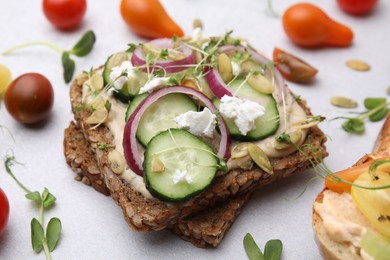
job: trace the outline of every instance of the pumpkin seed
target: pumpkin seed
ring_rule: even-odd
[[[83,73],[76,76],[76,78],[77,84],[81,86],[82,85],[88,80],[88,75],[87,73]]]
[[[219,55],[217,60],[218,64],[218,71],[222,79],[225,83],[227,83],[231,81],[233,77],[233,70],[231,62],[231,59],[224,53],[223,53]]]
[[[347,108],[355,108],[359,105],[358,104],[355,100],[345,97],[339,96],[333,96],[335,97],[331,97],[331,104],[338,107]]]
[[[152,172],[163,172],[165,170],[165,166],[158,156],[157,155],[153,155],[151,163],[151,168]]]
[[[231,160],[233,168],[235,167],[233,166],[238,166],[240,168],[244,170],[248,170],[253,168],[253,161],[249,154],[248,155],[240,158],[236,158]]]
[[[260,74],[254,74],[250,76],[249,75],[248,82],[252,88],[256,90],[265,94],[272,94],[275,88],[273,84],[264,76]]]
[[[273,168],[271,162],[270,162],[268,157],[262,149],[256,145],[252,143],[248,143],[247,147],[250,156],[256,164],[258,166],[267,173],[271,175],[273,174]]]
[[[100,91],[103,87],[104,86],[104,82],[103,78],[101,74],[94,74],[91,78],[91,85],[92,89],[96,91]]]
[[[110,60],[111,64],[110,65],[111,68],[118,66],[120,66],[124,61],[129,60],[128,54],[125,52],[119,52],[114,54]]]
[[[168,58],[171,60],[176,61],[184,59],[187,56],[184,53],[177,50],[172,49],[168,49]]]
[[[123,172],[125,168],[125,164],[123,156],[116,150],[112,150],[112,151],[108,153],[108,159],[109,165],[111,169],[114,173],[119,174],[123,173]]]
[[[293,146],[298,144],[300,141],[303,135],[302,130],[295,130],[297,131],[292,131],[294,132],[286,133],[289,135],[291,142],[292,143],[277,142],[279,141],[275,140],[274,147],[277,150],[281,150],[293,147]]]
[[[142,44],[142,49],[145,54],[150,54],[156,57],[158,57],[160,54],[162,50],[162,49],[158,47],[151,44],[145,43],[146,44]]]
[[[241,158],[249,155],[248,148],[248,143],[241,143],[237,145],[232,149],[231,156],[232,159]]]
[[[139,78],[131,76],[130,76],[127,81],[127,89],[129,94],[134,95],[138,93],[141,87],[140,81]]]
[[[196,83],[195,84],[194,80],[190,79],[184,79],[181,83],[181,85],[197,90],[199,90]]]
[[[390,86],[389,86],[386,91],[389,96],[390,94]]]
[[[306,119],[300,121],[293,125],[294,129],[306,129],[317,125],[324,120],[325,120],[325,117],[315,116],[308,116],[310,117],[306,117]]]
[[[198,19],[194,19],[193,23],[193,27],[194,29],[197,28],[203,29],[203,24],[201,20],[197,18]]]
[[[103,107],[96,110],[87,118],[85,122],[92,125],[104,123],[108,116],[108,111]]]
[[[93,110],[97,110],[103,108],[106,102],[106,101],[103,97],[99,95],[100,96],[92,97],[92,96],[89,98],[87,103],[89,107]]]
[[[346,63],[347,66],[352,69],[358,71],[366,71],[370,70],[370,65],[367,63],[363,61],[359,60],[348,60]]]

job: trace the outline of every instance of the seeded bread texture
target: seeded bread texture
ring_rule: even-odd
[[[165,203],[155,199],[147,199],[140,193],[136,191],[118,176],[111,171],[108,163],[107,156],[108,152],[114,148],[110,147],[105,150],[101,150],[97,148],[97,142],[103,142],[107,144],[112,144],[113,136],[109,129],[103,125],[93,128],[89,125],[85,123],[85,119],[90,115],[90,111],[77,109],[81,104],[81,86],[75,81],[71,85],[70,93],[72,108],[77,124],[82,130],[86,138],[91,143],[91,148],[96,157],[104,181],[110,191],[113,198],[122,209],[125,218],[129,226],[135,230],[144,232],[163,229],[167,227],[172,227],[181,219],[186,218],[203,210],[211,207],[216,204],[238,195],[247,193],[272,182],[278,179],[286,177],[312,166],[308,158],[313,159],[322,158],[328,155],[324,146],[326,138],[322,132],[316,127],[311,128],[305,142],[309,148],[305,149],[306,155],[297,152],[279,159],[272,159],[274,174],[270,175],[257,168],[247,171],[237,170],[233,170],[221,176],[217,177],[213,184],[206,190],[196,197],[185,202],[179,203]],[[302,104],[308,114],[311,113],[302,102]]]
[[[185,240],[192,242],[196,247],[218,246],[224,236],[244,206],[249,200],[251,193],[248,193],[235,197],[229,200],[188,218],[181,219],[172,229],[176,234]],[[105,195],[110,195],[108,188],[104,185],[102,177],[94,155],[91,151],[89,142],[85,140],[83,133],[74,122],[71,122],[64,132],[64,154],[68,165],[72,168],[73,172],[77,174],[75,179],[87,185],[91,185],[95,190]]]

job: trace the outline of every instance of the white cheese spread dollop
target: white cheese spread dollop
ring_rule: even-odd
[[[122,89],[123,85],[127,82],[130,77],[137,77],[137,76],[134,71],[134,68],[130,61],[123,61],[120,66],[117,66],[113,68],[109,76],[111,80],[113,83],[113,87],[118,90]]]
[[[147,92],[151,93],[153,90],[160,86],[162,86],[166,84],[169,80],[171,78],[167,77],[155,77],[149,81],[142,87],[141,88],[139,92],[141,94]]]
[[[220,113],[226,118],[230,119],[234,119],[234,122],[239,129],[239,130],[242,135],[246,135],[249,131],[255,128],[255,120],[265,114],[265,108],[258,103],[251,101],[225,95],[221,99],[220,109]]]
[[[176,184],[183,181],[188,182],[186,183],[191,184],[193,181],[193,179],[189,176],[187,171],[185,170],[177,170],[175,173],[174,177],[173,175],[173,180],[174,184]]]
[[[216,115],[211,112],[208,108],[204,108],[202,111],[198,112],[193,111],[189,111],[180,115],[175,118],[177,125],[178,123],[178,128],[185,129],[194,135],[199,136],[212,137],[216,126]]]

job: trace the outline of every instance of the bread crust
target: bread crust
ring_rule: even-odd
[[[344,245],[336,242],[330,238],[324,230],[323,221],[313,205],[312,218],[312,225],[314,232],[314,238],[321,254],[325,259],[335,259],[339,260],[350,259],[362,259],[360,255],[360,249],[357,249],[355,254],[346,254],[346,249],[348,245]],[[374,147],[373,153],[364,156],[353,165],[360,165],[369,161],[387,156],[389,156],[390,150],[390,114],[389,112],[376,141]],[[322,203],[324,196],[324,192],[329,189],[325,188],[316,196],[315,203]]]
[[[286,177],[310,167],[311,165],[306,156],[298,152],[280,159],[272,159],[274,171],[274,175],[268,175],[257,167],[249,171],[233,170],[222,176],[217,178],[212,185],[198,196],[185,202],[168,204],[155,200],[148,199],[131,187],[118,176],[110,171],[108,164],[107,155],[111,148],[104,150],[97,149],[97,142],[104,142],[108,144],[112,143],[113,137],[108,128],[102,125],[93,129],[89,125],[85,123],[85,119],[89,116],[89,111],[76,109],[81,105],[81,87],[75,80],[71,86],[70,93],[72,108],[77,124],[83,131],[87,140],[91,143],[91,148],[96,156],[96,159],[101,170],[101,174],[114,199],[121,207],[125,218],[129,226],[135,230],[142,232],[146,232],[154,230],[159,230],[167,227],[171,228],[181,219],[186,218],[214,205],[222,202],[232,197],[249,192],[268,184],[278,179]],[[307,151],[309,157],[315,158],[328,156],[324,145],[326,138],[320,129],[316,127],[312,127],[309,132],[306,142],[311,147]],[[309,115],[311,113],[302,102],[302,106]]]

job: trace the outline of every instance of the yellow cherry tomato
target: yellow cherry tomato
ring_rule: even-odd
[[[10,84],[12,80],[11,71],[5,66],[1,64],[0,65],[0,99],[2,99],[3,95]]]

